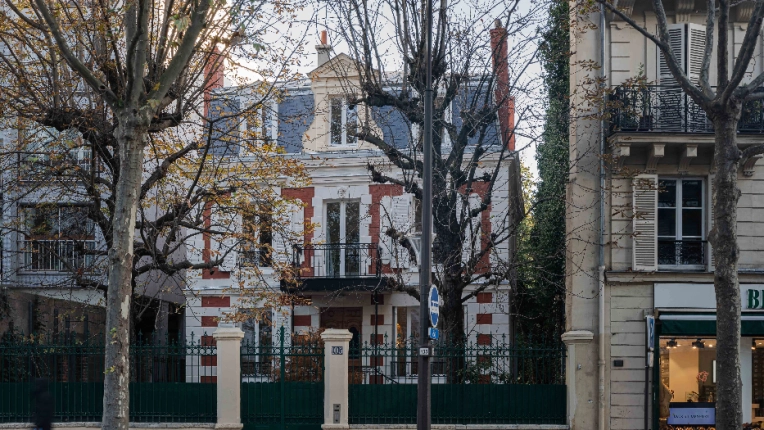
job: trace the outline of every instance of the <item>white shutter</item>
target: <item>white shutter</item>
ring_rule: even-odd
[[[706,26],[698,24],[689,23],[687,33],[687,46],[686,50],[687,54],[687,68],[686,72],[689,79],[696,84],[699,82],[699,78],[701,71],[703,58],[706,46]]]
[[[284,211],[279,211],[274,214],[272,230],[272,261],[284,264],[290,260],[292,249],[291,239],[289,233],[291,226],[291,216],[293,209],[292,205],[287,205]]]
[[[673,53],[680,65],[680,67],[686,74],[686,50],[687,44],[685,41],[685,23],[679,24],[671,24],[668,26],[669,40],[669,44]],[[676,82],[668,67],[661,49],[657,49],[658,61],[658,75],[662,85],[670,84],[675,84]]]
[[[632,270],[637,271],[657,271],[657,212],[658,190],[658,175],[643,174],[636,176],[633,182],[633,245],[632,251],[633,261]]]
[[[221,271],[230,272],[236,269],[238,260],[238,254],[237,249],[242,228],[242,216],[238,213],[232,213],[230,214],[226,214],[228,224],[225,228],[226,234],[222,241],[221,251],[226,254],[225,255],[219,268]]]
[[[465,238],[462,247],[462,262],[466,264],[473,255],[475,253],[480,249],[480,239],[481,235],[480,231],[481,221],[481,216],[470,218],[469,223],[465,228]],[[464,214],[464,224],[468,222],[467,218],[472,210],[476,209],[480,206],[481,200],[480,195],[472,193],[468,199],[469,209]],[[461,218],[461,210],[462,202],[460,196],[457,200],[457,213]]]
[[[380,201],[380,206],[379,210],[380,218],[380,226],[378,242],[379,243],[381,263],[386,265],[391,263],[392,256],[394,245],[391,238],[385,233],[391,225],[390,220],[392,204],[392,198],[388,196],[383,196]]]
[[[708,184],[707,188],[708,192],[707,206],[708,220],[708,227],[707,231],[710,232],[713,227],[714,223],[714,218],[715,186],[714,182],[715,178],[715,175],[711,174],[708,179]],[[708,242],[708,255],[707,259],[708,261],[708,268],[709,272],[715,272],[715,266],[713,254],[713,249],[710,242]]]
[[[274,101],[268,104],[269,107],[267,117],[270,133],[270,137],[274,143],[278,141],[278,102]]]
[[[413,225],[413,194],[402,194],[404,195],[392,197],[392,219],[394,228],[399,232],[404,234],[409,232]],[[410,255],[407,249],[396,242],[394,248],[394,253],[391,265],[395,268],[406,268],[410,267]]]
[[[186,236],[185,240],[187,260],[192,264],[203,264],[203,251],[205,247],[203,233],[193,229],[186,229]]]
[[[445,126],[442,130],[441,155],[447,157],[450,153],[452,149],[452,143],[450,139],[450,136]],[[452,104],[449,104],[446,108],[444,112],[444,121],[447,123],[452,123]]]
[[[219,233],[210,233],[209,237],[210,239],[210,249],[209,254],[210,262],[214,262],[222,258],[224,251],[224,246],[222,242],[224,238]],[[210,211],[210,229],[214,231],[219,232],[224,230],[225,223],[221,213],[220,214],[221,209],[217,204],[213,204]],[[218,269],[221,270],[220,265],[217,265]]]

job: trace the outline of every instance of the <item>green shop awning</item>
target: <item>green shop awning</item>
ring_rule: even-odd
[[[659,317],[661,335],[692,336],[716,336],[716,317],[715,313],[661,313]],[[743,313],[741,320],[741,336],[764,336],[764,313]]]

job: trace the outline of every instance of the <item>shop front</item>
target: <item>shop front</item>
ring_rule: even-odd
[[[715,422],[716,385],[718,381],[715,300],[713,284],[655,284],[656,343],[655,360],[653,371],[653,391],[655,427],[661,430],[691,429],[714,429]],[[743,309],[739,350],[740,354],[743,404],[743,421],[751,428],[764,428],[764,285],[741,285]]]

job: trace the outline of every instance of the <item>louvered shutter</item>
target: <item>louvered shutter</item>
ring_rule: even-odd
[[[674,55],[679,63],[682,70],[686,72],[686,49],[687,45],[685,41],[685,23],[680,24],[671,24],[668,26],[669,40],[669,44]],[[675,85],[676,82],[668,66],[663,53],[660,49],[657,49],[658,61],[658,75],[662,85]]]
[[[227,233],[221,243],[221,251],[224,255],[222,263],[219,267],[221,271],[231,272],[237,267],[238,257],[238,252],[237,248],[242,227],[242,218],[240,214],[231,212],[230,214],[225,214],[225,218],[227,225],[224,229]]]
[[[708,179],[708,187],[707,185],[708,195],[707,203],[708,209],[707,208],[708,218],[708,227],[707,231],[710,232],[713,227],[714,223],[714,218],[715,186],[714,182],[715,178],[715,175],[711,174]],[[712,244],[708,241],[708,257],[707,257],[709,272],[714,272],[715,267]]]
[[[385,232],[391,227],[390,219],[392,207],[392,198],[388,196],[383,196],[380,200],[380,206],[379,210],[380,218],[379,242],[380,252],[380,256],[382,264],[391,264],[392,255],[394,248],[392,240]]]
[[[462,247],[462,262],[467,263],[474,253],[478,251],[480,247],[480,226],[481,216],[474,217],[467,221],[466,217],[468,217],[470,212],[480,206],[481,200],[479,194],[471,194],[468,199],[469,210],[464,212],[465,219],[464,223],[469,222],[465,230],[465,238]],[[461,198],[458,198],[456,207],[458,216],[462,216],[461,211],[462,203]]]
[[[292,213],[295,208],[291,204],[286,207],[284,211],[278,211],[274,216],[272,236],[272,261],[284,264],[291,260],[292,245],[289,233],[292,225]]]
[[[268,118],[269,127],[270,133],[270,137],[273,142],[278,142],[278,125],[279,127],[278,118],[278,103],[274,101],[274,102],[269,103]]]
[[[441,155],[447,157],[451,152],[452,148],[452,144],[449,133],[445,127],[443,127],[442,132],[441,151]],[[452,123],[452,112],[451,103],[446,108],[444,112],[444,121],[447,123]]]
[[[392,197],[392,219],[394,228],[399,232],[404,233],[408,233],[412,227],[413,223],[413,194],[402,194],[404,195]],[[396,242],[394,248],[394,253],[391,266],[395,268],[407,268],[411,266],[409,251]]]
[[[214,262],[220,260],[224,254],[223,236],[217,233],[210,233],[209,237],[210,241],[210,250],[209,254],[210,262]],[[224,231],[225,224],[219,205],[213,204],[210,213],[210,229],[216,232]],[[216,265],[217,269],[222,271],[221,267],[222,262]]]
[[[634,271],[657,271],[657,212],[658,190],[658,179],[657,175],[642,174],[644,175],[637,175],[633,182],[633,246],[632,250],[633,262],[632,267]]]
[[[187,259],[192,264],[203,264],[203,251],[205,246],[202,232],[191,229],[186,229],[186,235],[185,242]]]

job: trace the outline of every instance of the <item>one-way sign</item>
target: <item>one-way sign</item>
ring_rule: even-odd
[[[440,302],[439,293],[436,287],[434,285],[430,287],[429,296],[429,310],[430,320],[433,328],[437,328],[439,317],[439,306]]]

